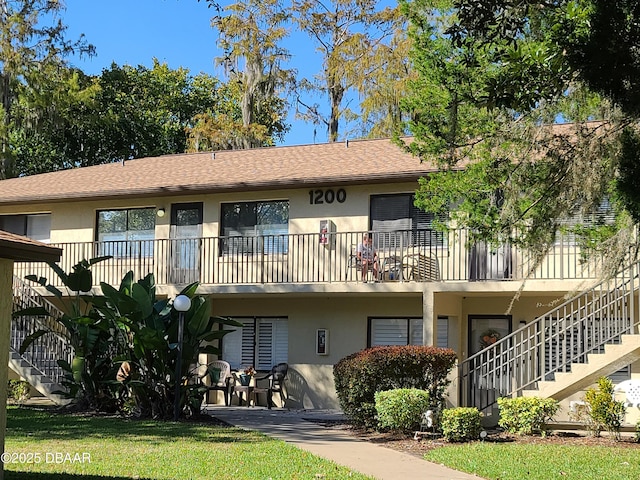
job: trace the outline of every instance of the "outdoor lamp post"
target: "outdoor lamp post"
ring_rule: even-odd
[[[180,410],[179,406],[180,400],[181,373],[183,337],[184,333],[184,316],[191,306],[191,299],[185,295],[178,295],[173,302],[173,308],[179,313],[178,324],[177,355],[176,363],[175,380],[174,417],[174,421],[178,421]]]

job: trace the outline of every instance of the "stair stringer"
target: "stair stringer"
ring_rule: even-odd
[[[571,363],[571,372],[555,372],[555,380],[542,381],[538,382],[538,389],[523,390],[523,396],[536,396],[546,398],[553,398],[557,400],[562,400],[591,386],[601,377],[610,375],[633,362],[640,359],[640,335],[628,335],[622,335],[620,344],[606,344],[604,353],[588,353],[586,363]]]
[[[63,326],[54,318],[62,316],[63,312],[41,295],[32,287],[20,279],[14,276],[13,282],[14,312],[28,307],[42,307],[49,313],[50,317],[34,316],[21,317],[25,320],[12,319],[9,360],[8,364],[9,368],[35,388],[39,392],[57,404],[62,405],[69,403],[69,399],[53,392],[67,390],[59,382],[63,372],[56,361],[60,359],[70,362],[70,357],[59,354],[69,344],[61,333]],[[44,328],[51,330],[48,343],[43,336],[23,354],[18,353],[25,336],[36,330]],[[40,353],[30,354],[38,349]]]

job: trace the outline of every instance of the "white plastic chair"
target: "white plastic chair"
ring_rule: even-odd
[[[640,408],[640,379],[630,379],[632,380],[627,380],[620,383],[614,387],[614,393],[624,392],[625,396],[625,405]]]

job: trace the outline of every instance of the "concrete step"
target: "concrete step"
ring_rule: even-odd
[[[640,335],[622,335],[620,344],[607,344],[603,353],[593,353],[587,355],[587,363],[572,363],[570,372],[556,372],[554,380],[538,382],[538,390],[525,390],[522,396],[535,396],[560,400],[585,389],[594,384],[600,377],[610,375],[631,363],[640,359]]]
[[[66,405],[70,400],[53,392],[66,390],[62,386],[56,383],[50,378],[39,372],[41,371],[14,351],[10,351],[9,368],[35,388],[36,390],[49,399],[59,405]]]

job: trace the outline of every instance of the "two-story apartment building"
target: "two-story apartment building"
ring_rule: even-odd
[[[491,403],[498,394],[523,394],[576,360],[575,343],[592,344],[558,330],[577,331],[567,318],[581,318],[575,302],[563,316],[553,308],[563,304],[565,296],[595,283],[597,271],[581,257],[579,247],[570,237],[561,238],[542,264],[534,265],[527,252],[508,245],[468,244],[465,230],[453,230],[446,234],[432,228],[433,216],[412,205],[418,178],[430,174],[435,167],[406,153],[389,140],[364,140],[340,143],[159,156],[0,181],[0,229],[62,247],[62,267],[67,270],[80,259],[112,254],[113,258],[94,267],[95,282],[117,283],[129,269],[139,278],[153,271],[161,295],[174,296],[187,282],[200,281],[199,293],[212,296],[214,314],[238,319],[244,326],[224,338],[221,357],[237,369],[250,364],[263,371],[282,360],[290,365],[287,381],[290,407],[337,408],[332,367],[340,358],[369,346],[387,344],[425,344],[454,348],[463,364],[460,377],[453,385],[451,403]],[[367,231],[377,252],[379,276],[367,271],[365,281],[354,254]],[[45,265],[20,264],[15,276],[33,274],[56,279]],[[614,342],[637,325],[636,310],[626,310],[627,330],[615,331]],[[575,398],[575,389],[563,390],[564,399]],[[623,366],[607,362],[607,374]],[[521,379],[514,391],[510,374]],[[626,363],[636,358],[627,354]]]

